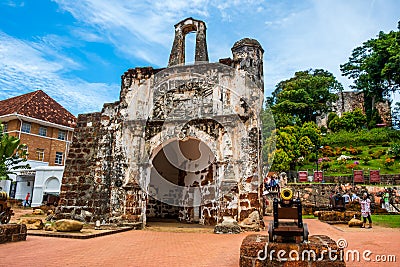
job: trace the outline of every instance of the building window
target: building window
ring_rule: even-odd
[[[44,149],[38,149],[36,150],[37,156],[37,160],[39,161],[43,161],[44,159]]]
[[[65,140],[66,134],[66,132],[62,130],[59,130],[58,133],[58,139],[63,140]]]
[[[8,123],[3,123],[3,132],[7,132],[8,130]]]
[[[62,165],[60,164],[62,164],[63,154],[62,152],[56,152],[55,163],[56,164]]]
[[[47,128],[42,126],[40,126],[39,129],[39,135],[42,136],[47,136]]]
[[[26,122],[22,122],[21,131],[25,133],[30,133],[31,131],[31,124]]]

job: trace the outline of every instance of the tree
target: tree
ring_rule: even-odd
[[[263,149],[266,154],[265,158],[271,159],[273,153],[273,163],[270,170],[280,172],[282,171],[295,170],[296,166],[300,164],[300,159],[309,156],[321,142],[320,131],[315,123],[309,122],[299,126],[287,126],[274,130],[272,134],[266,141]]]
[[[400,87],[400,20],[398,26],[398,31],[390,31],[389,33],[379,32],[378,37],[364,42],[362,46],[358,47],[353,50],[348,62],[340,66],[343,75],[355,80],[352,88],[364,92],[366,113],[369,121],[373,116],[373,112],[375,109],[375,103],[382,100],[384,97],[388,96],[390,92],[399,91]]]
[[[0,122],[0,180],[9,179],[9,174],[15,174],[15,171],[19,169],[30,169],[29,164],[20,164],[27,161],[26,145],[20,143],[20,139],[16,137],[7,135],[3,131],[3,126]]]
[[[353,111],[349,112],[344,112],[342,116],[343,117],[336,116],[338,115],[329,114],[328,119],[328,128],[334,132],[337,132],[341,130],[352,131],[356,131],[361,129],[366,126],[366,122],[367,122],[366,116],[361,109],[358,108]]]
[[[316,122],[316,118],[320,115],[329,111],[331,106],[331,103],[337,99],[337,95],[331,92],[337,91],[341,91],[343,87],[330,72],[320,69],[313,70],[309,70],[296,72],[294,77],[284,81],[281,81],[277,86],[271,97],[266,100],[270,104],[274,114],[277,127],[280,127],[288,125],[301,125],[306,122]]]

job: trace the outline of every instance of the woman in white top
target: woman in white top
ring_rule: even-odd
[[[372,228],[371,211],[371,201],[368,197],[368,194],[364,192],[363,197],[360,201],[361,207],[361,214],[363,218],[363,223],[362,228],[365,228],[366,220],[367,218],[369,222],[369,227],[367,228]]]

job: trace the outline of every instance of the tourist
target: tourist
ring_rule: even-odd
[[[368,197],[368,194],[365,192],[363,195],[362,200],[360,200],[361,208],[361,214],[363,218],[363,223],[362,228],[365,228],[366,220],[367,218],[369,222],[369,227],[367,228],[372,228],[371,209],[371,201]]]
[[[270,186],[271,190],[275,191],[279,191],[279,187],[278,183],[276,179],[278,177],[272,176],[270,183]]]
[[[342,197],[343,197],[344,203],[345,205],[349,204],[350,200],[350,197],[348,193],[346,192],[344,193]]]
[[[351,197],[351,201],[358,201],[359,199],[359,197],[355,194],[357,193],[353,192]]]
[[[383,195],[384,208],[385,208],[388,212],[390,208],[389,203],[389,199],[390,195],[389,194],[388,189],[385,189],[385,191]]]
[[[270,190],[269,186],[270,180],[268,176],[267,175],[264,179],[264,189],[266,190]]]
[[[24,207],[29,206],[30,194],[29,192],[28,192],[25,199]]]

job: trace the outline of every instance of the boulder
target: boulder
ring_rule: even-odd
[[[348,222],[348,226],[351,227],[360,227],[364,224],[363,223],[361,220],[355,218],[353,218]]]
[[[33,212],[33,214],[38,215],[44,215],[44,211],[41,209],[34,209]]]
[[[239,223],[240,227],[246,230],[257,231],[259,231],[260,227],[260,216],[258,211],[253,211],[248,217]]]
[[[241,229],[236,220],[232,218],[228,217],[224,217],[224,219],[222,223],[216,225],[214,229],[214,233],[221,234],[236,234],[241,232]]]
[[[53,228],[52,224],[45,224],[44,229],[46,231],[55,231],[54,226]]]
[[[43,229],[44,224],[43,223],[41,219],[37,218],[21,218],[18,224],[25,224],[27,229],[30,230],[39,230]]]
[[[60,220],[59,220],[54,223],[54,227],[57,231],[64,232],[72,232],[81,231],[81,230],[83,227],[83,223],[79,221],[67,219],[62,219]]]

